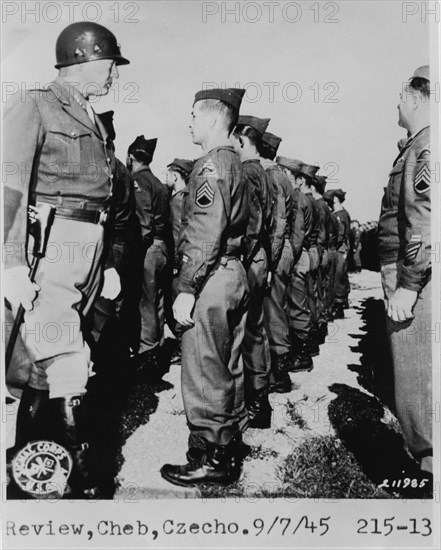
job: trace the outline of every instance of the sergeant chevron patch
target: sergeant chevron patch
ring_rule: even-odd
[[[202,208],[207,208],[213,205],[214,199],[215,194],[207,180],[196,190],[196,199],[195,201],[198,206]]]
[[[414,187],[415,191],[419,194],[423,194],[430,190],[430,186],[431,178],[430,171],[427,164],[424,164],[418,171],[415,177],[414,183]]]
[[[406,246],[405,253],[404,264],[407,265],[415,260],[420,249],[423,243],[419,242],[415,242]]]

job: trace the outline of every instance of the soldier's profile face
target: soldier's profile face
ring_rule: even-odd
[[[83,95],[87,96],[88,95],[100,96],[107,95],[109,90],[112,85],[114,80],[118,78],[119,75],[116,64],[113,60],[105,59],[101,59],[81,64],[81,71],[83,79],[83,83],[85,92]]]
[[[400,100],[398,106],[399,118],[398,122],[399,126],[407,129],[408,123],[411,118],[413,112],[414,100],[414,92],[407,86],[405,86],[400,94]]]
[[[190,126],[190,132],[192,137],[193,143],[197,144],[201,144],[209,133],[212,123],[213,114],[212,111],[202,107],[201,102],[196,102],[193,107],[192,113],[191,114],[192,118]]]
[[[231,144],[236,152],[236,153],[240,154],[241,148],[241,143],[239,138],[233,131],[230,136],[230,140]]]

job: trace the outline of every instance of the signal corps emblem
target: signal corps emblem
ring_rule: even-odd
[[[63,447],[56,443],[51,441],[42,440],[29,443],[17,453],[12,462],[12,473],[15,481],[22,490],[35,498],[45,498],[57,496],[61,497],[64,493],[72,467],[72,459],[69,453]]]

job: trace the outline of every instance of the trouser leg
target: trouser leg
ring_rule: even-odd
[[[270,363],[268,339],[264,325],[264,303],[267,274],[267,262],[265,250],[261,248],[256,254],[248,270],[247,275],[250,295],[248,305],[248,311],[245,329],[245,334],[242,346],[242,354],[244,366],[245,384],[245,394],[247,401],[263,393],[268,392],[269,386]]]
[[[139,353],[147,352],[159,347],[163,342],[164,316],[164,302],[163,287],[161,279],[165,269],[167,261],[167,254],[165,244],[162,240],[155,239],[153,243],[148,249],[145,255],[144,262],[144,271],[142,289],[142,293],[140,303],[141,325],[141,335]]]
[[[296,335],[300,340],[305,341],[309,338],[311,330],[312,322],[311,312],[307,303],[307,277],[309,270],[310,263],[307,251],[303,250],[298,262],[294,266],[291,276],[287,296],[287,312],[289,327]]]
[[[207,441],[219,445],[227,445],[246,422],[246,412],[244,400],[244,387],[243,364],[239,359],[241,346],[244,335],[248,295],[248,285],[244,268],[238,260],[223,258],[221,264],[213,270],[197,298],[193,314],[194,326],[184,331],[182,337],[182,391],[187,421],[192,435],[202,437]]]
[[[395,323],[387,316],[387,330],[390,341],[392,361],[394,372],[395,403],[396,411],[406,442],[412,454],[418,459],[432,455],[432,389],[431,368],[432,362],[431,355],[432,351],[430,335],[431,325],[431,284],[430,280],[420,293],[413,310],[414,318],[403,323]],[[382,282],[386,297],[390,297],[394,293],[402,264],[382,265]]]

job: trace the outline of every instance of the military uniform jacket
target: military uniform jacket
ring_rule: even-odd
[[[320,210],[316,200],[311,193],[305,193],[305,196],[308,201],[310,206],[311,220],[310,233],[309,231],[308,240],[309,248],[318,246],[319,234],[320,234],[321,226]]]
[[[270,235],[271,249],[271,256],[270,271],[275,272],[282,254],[285,238],[291,239],[291,234],[294,214],[292,196],[292,187],[290,182],[280,166],[275,162],[262,159],[263,168],[265,168],[272,191],[274,204],[273,209],[273,227]]]
[[[292,191],[293,200],[294,220],[293,229],[291,237],[291,241],[295,260],[296,262],[299,258],[305,245],[306,232],[310,230],[311,211],[305,195],[297,188]]]
[[[327,249],[329,245],[329,237],[331,230],[331,225],[330,210],[325,200],[321,197],[315,200],[319,208],[320,223],[319,224],[318,245],[323,249]]]
[[[159,179],[154,176],[149,167],[145,167],[132,174],[135,182],[135,189],[136,211],[141,224],[142,237],[144,244],[148,247],[151,245],[155,237],[166,240],[168,236],[169,212],[169,204],[166,186],[161,183]]]
[[[272,191],[265,171],[258,159],[249,159],[242,162],[243,176],[248,184],[250,213],[248,224],[244,241],[245,245],[245,263],[249,264],[258,250],[261,244],[267,253],[268,262],[271,263],[271,253],[270,236],[273,226],[273,208]]]
[[[173,253],[174,257],[173,266],[174,268],[178,268],[179,263],[178,248],[179,238],[181,227],[181,219],[182,217],[184,200],[186,192],[184,188],[180,190],[171,196],[169,205],[170,207],[170,222],[173,239]]]
[[[384,264],[392,263],[403,260],[403,268],[397,286],[417,291],[421,290],[425,284],[430,264],[431,239],[430,230],[431,225],[430,168],[430,127],[426,127],[408,140],[395,161],[389,175],[389,181],[383,197],[378,229],[380,262]]]
[[[348,248],[349,244],[350,226],[351,221],[349,213],[342,207],[341,210],[335,211],[334,213],[339,223],[339,228],[337,244],[337,249],[342,252],[346,252]]]
[[[112,175],[111,160],[113,153],[106,145],[107,135],[102,127],[93,123],[86,111],[75,98],[73,87],[59,77],[44,89],[32,90],[11,98],[4,110],[3,130],[6,137],[3,144],[4,188],[5,206],[4,210],[5,238],[14,244],[15,253],[6,254],[6,266],[27,265],[27,259],[21,252],[27,240],[27,215],[28,205],[45,196],[55,197],[61,206],[64,198],[94,201],[101,205],[110,200],[112,193]]]
[[[242,242],[248,222],[249,212],[249,203],[248,188],[243,177],[241,161],[232,147],[226,145],[216,147],[196,161],[186,189],[178,251],[180,270],[174,284],[176,292],[198,293],[212,270],[220,260],[223,255],[240,256],[242,252]]]
[[[338,220],[333,211],[330,210],[330,222],[329,245],[329,250],[337,250],[339,233],[340,228],[340,224]]]

